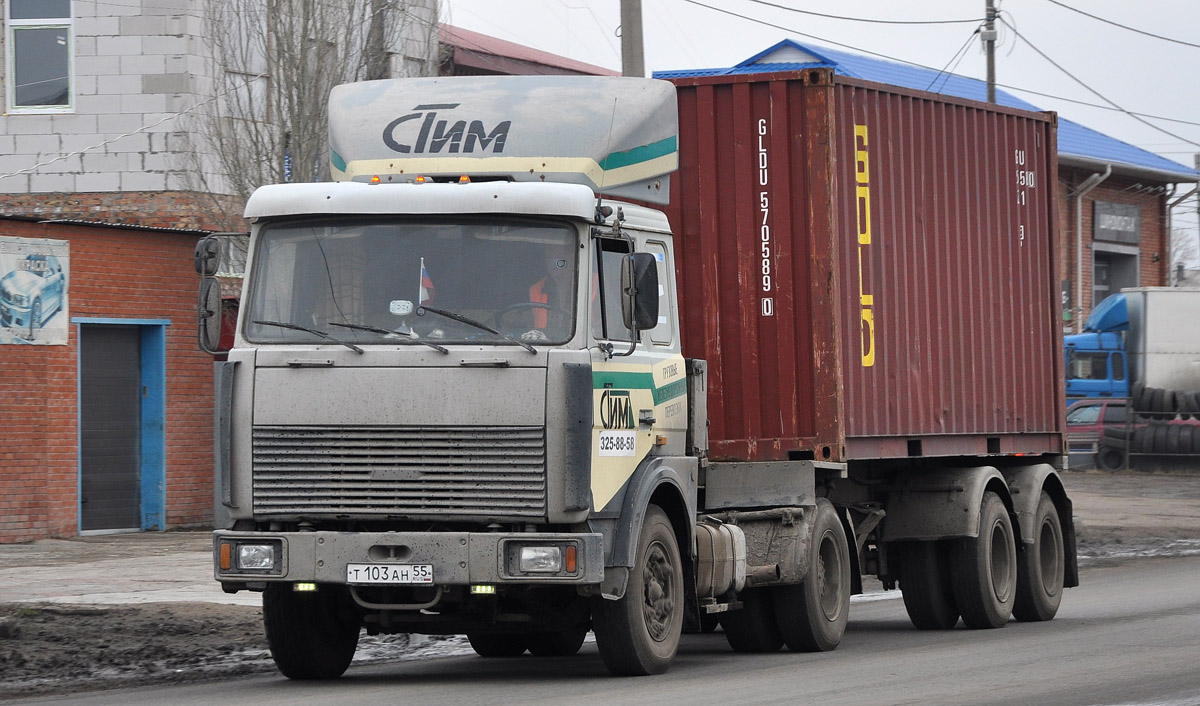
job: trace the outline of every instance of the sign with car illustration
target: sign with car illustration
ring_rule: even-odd
[[[69,241],[0,237],[0,344],[66,345],[68,341],[68,309]]]

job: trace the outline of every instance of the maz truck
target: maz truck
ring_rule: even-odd
[[[261,591],[269,649],[283,675],[298,679],[337,678],[350,664],[360,633],[462,634],[485,657],[576,654],[590,630],[607,668],[621,676],[664,672],[683,633],[721,627],[736,652],[833,650],[865,575],[901,590],[911,622],[920,629],[984,628],[1051,619],[1078,575],[1071,505],[1056,469],[1063,452],[1063,361],[1058,316],[1055,117],[889,87],[815,71],[666,81],[607,77],[470,77],[385,80],[338,86],[330,96],[330,160],[336,182],[262,186],[247,203],[251,245],[234,346],[216,367],[216,578],[227,592]],[[200,339],[208,351],[220,340],[220,286],[208,276],[202,282]],[[197,270],[214,275],[218,248],[207,239],[197,249]]]
[[[1067,401],[1085,400],[1072,405],[1073,416],[1090,415],[1090,408],[1104,409],[1106,422],[1119,419],[1117,425],[1107,422],[1097,435],[1096,464],[1109,471],[1128,464],[1130,454],[1163,457],[1200,455],[1200,370],[1200,288],[1143,287],[1125,289],[1102,300],[1087,319],[1084,332],[1064,337]]]

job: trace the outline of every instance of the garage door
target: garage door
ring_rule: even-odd
[[[80,327],[81,529],[85,531],[127,529],[141,529],[141,387],[140,330],[137,326],[85,325]]]

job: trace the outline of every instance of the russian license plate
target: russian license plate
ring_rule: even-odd
[[[433,566],[429,564],[382,564],[348,564],[346,568],[347,583],[354,584],[433,584]]]

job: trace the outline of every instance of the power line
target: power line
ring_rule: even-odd
[[[937,74],[925,90],[930,91],[942,75],[946,73],[948,81],[950,75],[954,75],[954,70],[965,55],[967,49],[976,36],[980,33],[980,28],[976,26],[976,29],[969,35],[967,39],[947,64]]]
[[[814,35],[731,11],[695,0],[683,0],[684,2],[751,22],[854,51],[864,54],[936,72],[939,70],[933,67]],[[1098,104],[1003,83],[996,83],[997,87],[1099,109],[1122,112],[1132,116],[1148,118],[1194,126],[1200,126],[1200,122],[1191,121],[1130,111],[1122,108]],[[1188,144],[1197,144],[1190,140],[1168,133],[1166,133]]]
[[[1047,2],[1107,24],[1139,34],[1150,37],[1170,42],[1192,47],[1200,48],[1200,44],[1197,44],[1176,39],[1137,29],[1090,13],[1068,5],[1057,0],[1047,0]]]
[[[612,42],[612,34],[605,29],[604,25],[594,11],[586,3],[581,6],[575,6],[570,4],[564,0],[558,0],[558,4],[568,10],[584,10],[590,15],[593,22],[600,31],[613,54],[618,57],[620,56],[620,49]],[[589,43],[582,42],[583,47],[594,59],[598,63],[607,60],[611,60],[613,56],[605,57],[600,57],[591,51]],[[570,26],[563,20],[564,29],[570,34]]]
[[[1196,142],[1171,132],[1140,117],[1120,106],[1103,95],[1078,78],[1052,59],[1021,34],[1001,15],[1000,21],[1011,29],[1014,34],[1044,59],[1067,76],[1086,89],[1115,108],[1144,124],[1169,136],[1200,148],[1200,142]]]
[[[753,3],[774,8],[807,15],[825,18],[867,23],[903,25],[938,25],[982,22],[982,18],[974,18],[939,20],[889,20],[870,18],[852,17],[835,15],[800,9],[772,3],[765,0],[748,0]]]

